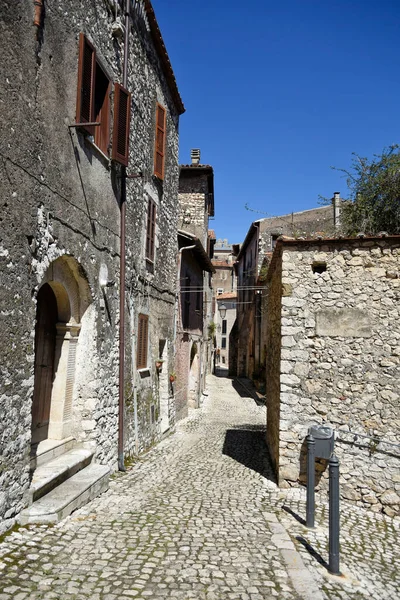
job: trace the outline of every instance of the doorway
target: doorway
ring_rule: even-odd
[[[57,302],[55,294],[49,284],[45,283],[38,292],[36,317],[35,338],[34,389],[32,409],[32,446],[48,438],[52,390],[55,370],[56,326],[58,318]]]

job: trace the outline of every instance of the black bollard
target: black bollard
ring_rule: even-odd
[[[329,563],[328,568],[329,572],[335,575],[340,575],[339,562],[340,547],[339,546],[340,519],[339,512],[339,459],[333,454],[329,460]]]
[[[306,511],[306,526],[310,528],[314,528],[315,510],[315,441],[312,435],[308,433],[307,438],[307,488]]]

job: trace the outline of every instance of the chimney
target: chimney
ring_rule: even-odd
[[[198,165],[200,162],[200,149],[192,149],[191,152],[191,159],[192,165]]]
[[[336,232],[340,227],[340,209],[341,209],[340,205],[341,203],[340,192],[334,192],[334,195],[332,200],[333,208],[333,212],[334,228]]]

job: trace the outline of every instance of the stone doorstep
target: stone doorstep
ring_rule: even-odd
[[[29,503],[36,501],[79,471],[91,463],[93,456],[93,451],[84,448],[76,447],[38,467],[34,472],[29,492]]]
[[[74,447],[76,441],[73,437],[69,437],[62,440],[57,440],[47,439],[39,443],[37,448],[36,455],[31,457],[30,462],[30,469],[33,471],[44,464],[57,457],[63,454]]]
[[[35,502],[29,507],[21,512],[18,518],[19,525],[27,525],[33,523],[56,523],[67,517],[74,511],[87,503],[108,489],[109,477],[110,472],[109,467],[102,465],[94,464],[90,464],[44,496]]]

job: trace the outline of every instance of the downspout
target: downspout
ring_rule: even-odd
[[[119,408],[118,431],[118,469],[125,472],[124,459],[124,379],[125,343],[125,270],[126,264],[125,257],[126,233],[125,229],[126,213],[126,167],[122,165],[121,170],[120,223],[120,301],[119,310],[120,316],[119,339]],[[125,22],[124,45],[123,85],[127,89],[128,75],[129,28],[130,24],[130,0],[126,0],[125,5]]]

